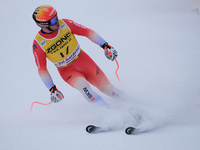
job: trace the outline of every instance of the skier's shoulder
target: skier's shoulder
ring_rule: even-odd
[[[42,44],[44,42],[43,37],[39,34],[41,34],[41,30],[39,31],[38,32],[35,36],[34,40],[33,41],[33,45],[32,43],[33,47],[33,49],[36,53],[36,51],[40,51],[41,49],[40,42]]]
[[[33,45],[34,45],[39,41],[37,41],[39,34],[40,31],[38,31],[33,40]]]
[[[40,37],[41,31],[40,29],[36,34],[34,40],[34,41],[38,39]]]
[[[86,29],[86,27],[78,23],[73,20],[69,19],[60,19],[63,20],[69,27],[74,28],[72,27],[77,27],[81,28]]]
[[[64,18],[65,19],[58,19],[63,22],[68,26],[71,26],[69,25],[73,23],[73,21],[72,20]]]
[[[74,23],[74,21],[70,19],[65,18],[61,18],[63,19],[59,19],[61,20],[68,24]]]

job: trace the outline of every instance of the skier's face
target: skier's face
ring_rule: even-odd
[[[58,16],[57,15],[53,17],[50,21],[51,24],[50,27],[52,30],[57,31],[59,29],[59,25]]]
[[[59,23],[58,21],[55,25],[51,25],[50,28],[55,31],[57,31],[59,28]]]

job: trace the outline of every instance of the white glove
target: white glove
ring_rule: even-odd
[[[112,47],[109,49],[108,47],[105,52],[105,56],[110,60],[112,61],[116,59],[118,55],[116,50]]]
[[[50,93],[50,98],[53,103],[57,103],[63,100],[64,98],[63,94],[57,89],[55,85],[53,85],[55,86],[50,89],[51,95]]]
[[[116,59],[118,55],[116,49],[115,51],[114,47],[111,46],[107,43],[105,43],[101,46],[104,50],[105,56],[110,60],[112,61]]]

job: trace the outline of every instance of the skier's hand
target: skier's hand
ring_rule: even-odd
[[[57,103],[64,99],[64,97],[62,93],[57,89],[55,85],[50,89],[50,94],[51,92],[50,97],[50,98],[53,103]]]
[[[117,55],[117,51],[112,47],[109,49],[108,47],[105,52],[105,56],[110,60],[112,61],[116,59],[118,54]]]
[[[110,60],[112,61],[116,59],[118,55],[116,50],[114,49],[115,48],[109,45],[107,44],[109,43],[103,43],[105,44],[100,47],[104,48],[104,52],[106,57]]]

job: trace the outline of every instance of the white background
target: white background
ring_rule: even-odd
[[[1,76],[0,80],[1,86],[0,115],[0,150],[41,150],[39,149],[58,150],[65,149],[70,150],[104,150],[108,149],[123,150],[130,150],[134,149],[147,150],[200,150],[200,55],[200,11],[200,0],[194,0],[110,0],[111,1],[103,0],[100,1],[88,0],[83,1],[79,0],[68,1],[64,0],[48,1],[38,0],[31,1],[27,0],[17,0],[19,1],[10,0],[4,1],[0,0],[0,4],[1,32],[0,30],[1,52],[0,58],[1,70]],[[53,5],[58,12],[59,18],[66,18],[71,19],[96,31],[117,50],[119,55],[118,59],[120,67],[118,73],[122,83],[118,82],[114,72],[116,68],[115,62],[111,62],[105,57],[101,48],[84,37],[77,37],[80,44],[83,50],[90,55],[106,74],[112,83],[117,87],[123,90],[131,98],[127,99],[133,107],[137,108],[144,117],[148,118],[148,122],[143,122],[143,128],[150,131],[148,132],[130,136],[125,135],[123,128],[110,132],[97,134],[89,134],[85,132],[85,126],[91,123],[100,124],[104,123],[116,127],[125,126],[125,122],[129,122],[120,107],[120,110],[113,109],[106,111],[102,108],[96,108],[85,100],[79,92],[72,88],[63,81],[54,66],[48,62],[48,67],[53,79],[59,90],[63,92],[65,99],[61,102],[57,104],[52,104],[48,106],[34,105],[32,114],[28,115],[32,102],[37,101],[45,103],[49,103],[49,92],[44,85],[39,77],[32,52],[32,43],[35,36],[39,29],[33,21],[32,16],[34,9],[43,4]],[[94,90],[104,98],[107,102],[113,104],[121,102],[107,97],[94,88]]]

